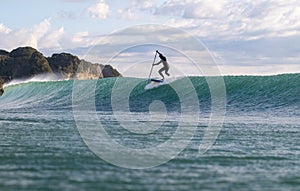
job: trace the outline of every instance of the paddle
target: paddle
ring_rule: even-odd
[[[153,67],[155,63],[158,51],[156,51],[153,62],[151,68],[150,73],[148,79],[146,83],[148,84],[150,78],[153,70]]]

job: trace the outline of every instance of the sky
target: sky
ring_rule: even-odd
[[[1,3],[0,12],[0,48],[10,51],[21,46],[31,46],[37,49],[47,56],[57,52],[69,52],[85,59],[89,59],[94,62],[111,64],[123,73],[129,76],[139,77],[147,75],[154,58],[155,50],[158,49],[166,55],[174,74],[195,75],[208,74],[211,70],[215,70],[222,75],[269,75],[285,73],[300,73],[300,1],[292,0],[187,0],[87,0],[9,0]],[[214,67],[208,69],[203,66],[213,63]],[[196,70],[199,65],[201,70]]]

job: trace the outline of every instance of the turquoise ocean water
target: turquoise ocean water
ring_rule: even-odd
[[[136,170],[115,166],[99,158],[85,143],[80,134],[75,122],[72,103],[73,81],[54,81],[21,83],[7,86],[3,95],[0,99],[0,191],[13,190],[112,190],[168,190],[172,191],[187,190],[300,190],[300,74],[286,74],[274,76],[228,76],[224,77],[226,88],[226,112],[224,124],[213,146],[203,155],[199,156],[198,151],[208,119],[210,115],[211,99],[209,88],[204,77],[189,77],[199,98],[200,118],[196,132],[189,144],[178,156],[166,163],[152,168]],[[111,104],[112,91],[116,78],[98,79],[95,91],[95,104],[100,123],[106,126],[107,133],[122,144],[135,148],[142,148],[154,146],[163,142],[174,133],[178,125],[176,118],[181,112],[180,100],[177,94],[169,84],[145,91],[145,80],[141,79],[123,78],[117,80],[124,85],[124,92],[131,80],[140,81],[132,90],[128,100],[130,112],[142,119],[149,114],[149,105],[155,100],[160,100],[165,106],[167,113],[176,120],[165,121],[162,126],[162,130],[157,130],[146,136],[129,133],[120,127],[120,122],[113,116],[114,110]],[[182,84],[182,78],[172,82],[173,86]],[[182,90],[188,98],[190,91],[183,86]],[[130,114],[124,113],[125,119],[130,121]],[[123,94],[121,87],[116,93]]]

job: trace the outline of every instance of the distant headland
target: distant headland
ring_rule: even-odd
[[[117,77],[122,76],[119,72],[110,65],[96,64],[80,59],[76,56],[69,53],[55,53],[50,57],[46,57],[41,53],[37,50],[31,47],[19,47],[9,52],[5,50],[0,50],[0,96],[3,92],[3,84],[8,82],[14,79],[27,79],[40,74],[51,74],[57,77],[57,79],[78,79],[82,80],[89,79],[95,79],[111,77]]]

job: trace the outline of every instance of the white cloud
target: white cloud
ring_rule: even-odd
[[[109,5],[103,0],[98,1],[95,5],[93,5],[88,8],[87,7],[87,11],[91,16],[93,18],[106,19],[109,12]]]
[[[167,0],[163,1],[137,0],[132,0],[131,3],[119,7],[118,12],[124,20],[133,19],[136,21],[149,22],[164,23],[170,26],[178,27],[203,40],[221,65],[220,68],[223,74],[267,74],[289,72],[293,71],[300,72],[299,64],[300,58],[298,45],[300,42],[300,2],[295,0],[288,1],[282,0],[246,0],[242,1],[230,0],[220,0],[216,1],[208,0]],[[152,28],[145,29],[136,27],[136,31],[131,31],[127,34],[121,35],[115,35],[112,39],[108,38],[102,43],[103,51],[99,55],[106,54],[115,47],[122,47],[126,48],[126,43],[130,43],[132,39],[136,40],[145,38],[140,34],[152,34]],[[149,41],[154,43],[157,39],[161,42],[169,42],[173,45],[172,41],[180,41],[189,45],[189,42],[185,42],[184,37],[177,34],[162,30],[157,32],[153,36],[147,37]],[[76,34],[77,44],[83,44],[90,45],[93,41],[88,34],[84,35]],[[137,61],[133,61],[130,56],[126,59],[129,63]],[[197,47],[188,47],[192,50],[197,50]],[[180,65],[180,63],[173,60],[176,65]],[[117,61],[121,63],[122,59]]]
[[[4,33],[1,34],[0,43],[3,49],[11,50],[17,47],[22,46],[30,46],[36,48],[43,48],[58,47],[59,45],[59,40],[62,36],[64,32],[63,28],[60,28],[60,29],[56,31],[52,31],[51,28],[51,19],[46,19],[31,28],[24,28],[17,30],[11,30],[6,29]]]
[[[201,18],[199,19],[208,18],[221,18],[223,17],[227,10],[223,10],[226,8],[226,0],[211,1],[209,0],[205,0],[201,1],[189,1],[185,4],[184,5],[184,11],[182,16],[186,18]],[[182,5],[181,2],[180,5]]]
[[[133,0],[132,3],[131,7],[135,7],[142,10],[148,10],[154,8],[156,5],[156,1],[154,0]]]
[[[183,28],[188,28],[193,27],[193,28],[197,27],[197,25],[194,21],[193,19],[180,19],[182,20],[175,19],[171,18],[173,19],[168,20],[168,24],[173,27],[181,28],[185,29]]]
[[[131,2],[122,7],[118,9],[117,13],[120,15],[122,19],[131,20],[136,20],[141,19],[141,20],[145,18],[145,16],[146,16],[148,20],[150,15],[151,16],[154,12],[155,8],[157,5],[157,1],[155,0],[132,0]],[[149,15],[143,15],[144,12]]]
[[[50,34],[45,35],[40,41],[39,39],[38,47],[45,48],[59,49],[60,50],[62,49],[62,45],[61,45],[60,41],[62,38],[65,32],[64,29],[64,27],[59,28],[59,29],[49,33]]]
[[[25,29],[23,33],[24,34],[29,34],[28,38],[26,39],[25,43],[31,45],[29,46],[38,47],[38,43],[46,34],[49,30],[51,26],[50,21],[50,19],[45,19],[40,23],[37,25],[36,25],[31,29],[26,31]]]
[[[77,47],[86,47],[95,45],[97,42],[97,38],[96,36],[92,36],[88,31],[84,31],[82,32],[78,32],[73,35],[70,40],[70,42],[69,44],[74,47],[74,46]]]
[[[120,14],[122,19],[126,19],[135,20],[139,18],[139,15],[131,8],[128,8],[124,9],[118,9],[118,14]]]
[[[129,7],[123,8],[118,11],[125,19],[143,19],[142,15],[146,13],[148,14],[148,20],[151,15],[153,21],[167,20],[165,23],[174,26],[194,31],[195,34],[208,38],[218,38],[237,39],[235,38],[250,40],[271,37],[294,35],[296,31],[299,31],[300,25],[300,2],[293,0],[289,1],[279,0],[247,0],[243,1],[229,0],[220,0],[216,1],[208,0],[165,0],[162,4],[155,1],[142,0],[142,1],[133,0]]]
[[[11,29],[5,26],[4,24],[0,23],[0,33],[5,33],[6,34],[12,31],[11,30]]]
[[[187,2],[178,0],[167,0],[169,1],[165,1],[161,6],[155,8],[155,12],[153,13],[156,15],[164,15],[177,16],[181,16],[183,15],[184,7],[185,7]]]
[[[72,29],[62,27],[54,30],[51,22],[60,22],[65,19],[76,19],[86,21],[85,25],[94,24],[96,20],[90,21],[89,18],[107,19],[111,16],[121,19],[115,24],[106,25],[106,30],[116,30],[119,23],[122,28],[126,25],[145,23],[157,23],[179,28],[200,39],[206,44],[221,65],[224,74],[236,73],[234,74],[254,74],[274,72],[288,72],[294,70],[299,72],[300,55],[299,51],[300,37],[300,1],[292,0],[245,0],[241,1],[233,0],[137,0],[125,1],[116,3],[112,1],[100,0],[94,1],[90,7],[79,4],[82,0],[60,0],[67,2],[77,2],[80,7],[76,10],[67,10],[70,12],[60,12],[57,20],[46,19],[34,26],[15,30],[0,23],[0,41],[1,47],[10,50],[19,46],[31,46],[41,49],[45,48],[51,51],[77,49],[84,55],[84,49],[79,47],[88,47],[100,43],[102,48],[98,55],[105,58],[113,48],[125,48],[133,41],[147,37],[148,43],[163,42],[168,42],[171,46],[175,45],[174,41],[180,41],[187,44],[192,44],[179,34],[164,30],[157,31],[157,26],[144,28],[135,27],[135,31],[127,30],[128,34],[119,34],[106,38],[99,42],[99,37],[103,32],[96,27],[90,26],[91,31],[85,29],[75,28],[72,21],[64,27],[74,27],[66,36],[65,32]],[[132,53],[124,59],[131,64]],[[193,51],[197,51],[197,47],[188,46]],[[176,57],[175,65],[181,64]],[[143,52],[141,57],[147,57]],[[122,56],[118,62],[123,60]]]
[[[72,38],[72,42],[75,43],[80,43],[85,42],[85,38],[89,36],[89,32],[87,31],[83,31],[85,32],[79,32],[75,34]]]
[[[155,1],[153,0],[145,0],[141,1],[137,1],[142,4],[140,6],[141,9],[145,9],[145,10],[153,8],[155,5]]]

